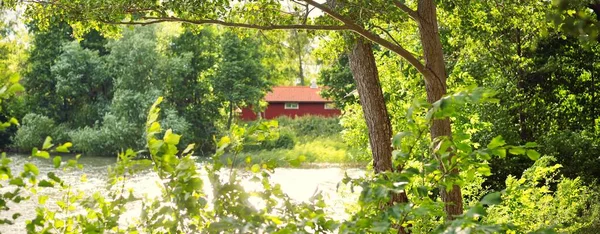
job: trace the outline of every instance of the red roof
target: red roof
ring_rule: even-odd
[[[277,87],[273,87],[272,91],[266,94],[265,101],[270,102],[323,102],[323,103],[332,101],[323,98],[320,95],[321,88],[311,88],[308,86],[281,86]]]

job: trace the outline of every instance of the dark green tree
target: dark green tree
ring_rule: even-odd
[[[165,95],[167,102],[171,104],[181,117],[182,116],[194,127],[190,129],[192,136],[191,141],[197,144],[198,152],[203,153],[213,152],[213,143],[212,136],[216,135],[217,131],[215,122],[221,117],[219,111],[220,105],[220,101],[215,98],[210,89],[210,83],[205,74],[216,65],[219,52],[218,33],[216,28],[206,27],[199,31],[186,30],[183,34],[173,40],[170,49],[174,56],[186,56],[191,57],[190,63],[190,67],[184,72],[171,77],[166,86],[167,88]]]
[[[100,57],[97,51],[82,48],[78,42],[71,42],[64,45],[62,54],[58,57],[56,62],[51,68],[52,75],[56,82],[56,94],[67,103],[63,111],[67,112],[67,119],[65,120],[75,128],[87,126],[92,126],[96,121],[100,120],[106,111],[112,97],[112,78],[108,73],[105,62]]]
[[[74,40],[71,27],[67,24],[63,22],[58,22],[51,24],[47,30],[41,31],[35,22],[29,25],[30,32],[34,35],[27,63],[28,67],[24,73],[22,82],[27,92],[25,99],[26,104],[29,111],[47,116],[60,122],[65,122],[68,118],[66,109],[68,105],[68,101],[56,94],[56,80],[52,75],[51,68],[56,62],[62,51],[62,47],[64,43]]]
[[[228,31],[222,35],[221,44],[221,58],[214,76],[211,77],[211,84],[214,89],[215,95],[224,101],[227,114],[228,114],[227,129],[231,126],[234,114],[236,108],[251,105],[256,105],[265,94],[270,86],[270,82],[265,78],[266,72],[261,63],[262,55],[260,48],[260,42],[252,38],[248,37],[241,38],[240,36],[232,32]]]
[[[342,54],[336,62],[335,62],[329,67],[322,69],[319,75],[319,83],[324,86],[321,96],[332,99],[338,108],[343,109],[349,104],[358,103],[358,100],[356,90],[356,86],[350,69],[347,55]]]

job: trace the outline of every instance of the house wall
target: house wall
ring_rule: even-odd
[[[330,117],[339,116],[341,113],[341,111],[337,109],[325,109],[325,103],[299,103],[299,109],[285,109],[285,103],[269,103],[269,104],[263,115],[266,119],[271,119],[276,118],[280,116],[287,116],[293,118],[297,116],[314,115],[326,117]],[[255,120],[257,116],[252,112],[250,108],[243,108],[241,115],[241,119],[246,120]]]

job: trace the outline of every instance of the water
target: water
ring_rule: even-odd
[[[277,168],[271,177],[271,182],[280,184],[283,191],[296,201],[307,201],[317,191],[322,191],[331,213],[340,218],[344,218],[346,205],[355,201],[357,194],[346,191],[338,192],[336,188],[346,172],[350,176],[355,178],[364,174],[363,169],[344,169],[335,165],[329,165],[325,168],[302,169],[286,168]],[[84,165],[83,170],[56,171],[53,167],[52,161],[36,158],[32,159],[26,156],[14,155],[10,157],[13,159],[13,174],[20,173],[25,163],[31,162],[38,166],[41,177],[52,171],[67,183],[72,185],[74,189],[82,190],[86,195],[90,195],[97,191],[105,191],[106,183],[108,176],[108,168],[116,163],[116,158],[106,157],[83,156],[79,159],[79,163]],[[6,225],[0,226],[0,233],[24,233],[25,221],[35,218],[35,207],[39,206],[37,197],[33,195],[31,200],[17,204],[11,204],[11,212],[0,212],[0,218],[6,218],[11,216],[13,211],[24,215],[18,219],[16,224],[10,226]],[[146,195],[150,197],[157,196],[161,193],[157,186],[158,176],[149,170],[140,173],[131,178],[127,178],[126,188],[132,188],[137,196]],[[62,197],[55,188],[44,188],[38,193],[51,196],[46,205],[50,207],[57,207],[55,201]],[[140,207],[133,204],[121,221],[124,225],[139,216]],[[210,197],[211,192],[205,172],[201,171],[202,178],[205,182],[205,192]],[[260,185],[245,180],[244,187],[248,190],[258,189]],[[84,173],[87,179],[84,183],[80,180]],[[63,157],[64,162],[73,157]],[[199,162],[198,168],[202,168]]]

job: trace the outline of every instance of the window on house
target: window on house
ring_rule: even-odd
[[[299,103],[285,103],[285,109],[299,109]]]
[[[324,106],[325,109],[335,109],[335,104],[333,103],[325,103]]]

